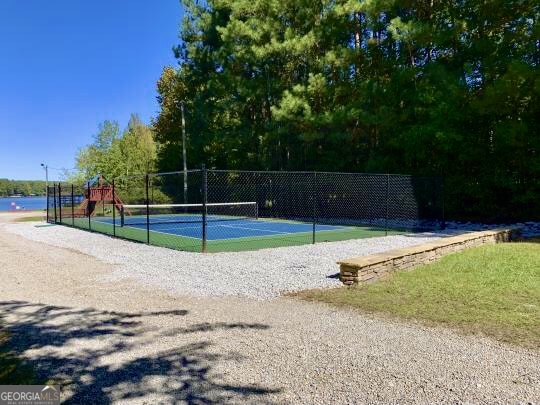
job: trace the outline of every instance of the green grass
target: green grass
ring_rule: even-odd
[[[294,233],[289,235],[263,236],[258,237],[254,236],[241,238],[207,241],[207,252],[229,252],[244,251],[287,246],[302,245],[312,243],[312,232]],[[316,232],[316,242],[337,241],[352,239],[359,239],[403,233],[395,230],[387,231],[383,229],[363,226],[365,227],[348,227],[341,230]],[[202,243],[200,239],[150,231],[150,243],[153,245],[187,251],[200,252]],[[116,226],[116,236],[127,239],[142,242],[147,242],[147,233],[145,229]],[[99,217],[94,217],[91,222],[91,230],[113,236],[113,225],[99,221]],[[74,223],[77,228],[89,229],[88,218],[75,218]],[[72,224],[72,218],[67,218],[62,221],[68,225]]]
[[[297,294],[304,299],[321,301],[340,306],[352,307],[366,312],[383,314],[397,318],[447,326],[468,333],[479,333],[501,341],[538,349],[540,345],[540,244],[527,242],[484,246],[447,256],[438,262],[417,268],[412,271],[395,273],[392,277],[367,286],[305,291]]]

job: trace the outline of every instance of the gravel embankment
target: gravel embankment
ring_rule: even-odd
[[[447,228],[446,231],[478,231],[491,229],[504,228],[519,228],[521,236],[525,238],[538,237],[540,236],[540,222],[535,222],[531,221],[518,223],[508,224],[487,224],[468,222],[457,222],[451,221],[446,224]]]
[[[112,277],[121,278],[134,278],[144,283],[161,287],[175,293],[196,296],[212,296],[235,295],[265,299],[274,297],[283,293],[305,289],[329,287],[341,285],[335,276],[339,270],[336,261],[352,256],[361,256],[393,249],[415,245],[431,241],[442,235],[437,233],[392,236],[309,245],[244,252],[204,254],[178,251],[125,241],[62,226],[35,227],[36,223],[2,224],[6,231],[20,235],[26,238],[59,247],[68,248],[93,256],[108,264],[116,264]]]

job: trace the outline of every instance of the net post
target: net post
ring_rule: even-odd
[[[203,164],[201,168],[202,172],[202,252],[205,253],[207,249],[207,170],[205,165]]]
[[[388,234],[388,230],[389,212],[389,199],[390,193],[389,195],[390,179],[390,174],[387,174],[386,179],[386,206],[385,225],[385,236],[389,235]]]
[[[88,227],[90,231],[91,229],[91,221],[90,202],[91,195],[90,188],[90,182],[87,182],[87,207],[88,223]]]
[[[52,189],[53,187],[53,191],[54,209],[54,222],[56,225],[57,221],[57,208],[56,191],[56,187],[53,183]]]
[[[146,199],[146,221],[147,239],[147,243],[150,244],[150,222],[149,201],[149,176],[150,175],[146,174],[145,179]]]
[[[61,187],[61,183],[59,183],[58,186],[58,193],[59,207],[59,211],[60,223],[62,223],[62,206]]]
[[[313,177],[312,181],[313,181],[312,187],[313,187],[312,191],[313,205],[313,214],[312,212],[313,218],[312,241],[312,245],[316,243],[316,234],[317,212],[317,200],[318,196],[317,177],[317,173],[313,171]]]
[[[72,226],[74,226],[74,186],[75,185],[71,184],[71,212],[72,222]]]
[[[112,209],[113,229],[113,236],[116,237],[116,208],[115,189],[115,181],[113,178],[112,183]]]

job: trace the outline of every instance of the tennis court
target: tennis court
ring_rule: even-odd
[[[314,233],[314,224],[305,222],[264,218],[256,219],[209,215],[206,219],[206,239],[207,251],[213,252],[222,251],[239,251],[311,243],[315,234],[315,242],[344,240],[354,238],[364,238],[378,236],[383,236],[388,233],[383,230],[367,227],[351,227],[316,224]],[[125,223],[120,227],[120,218],[104,217],[94,217],[91,221],[91,229],[112,235],[113,227],[116,235],[146,243],[148,236],[152,244],[184,250],[201,251],[203,236],[203,215],[195,214],[172,214],[168,215],[150,216],[147,227],[145,215],[131,216],[125,219]]]
[[[337,173],[233,171],[208,170],[204,167],[199,170],[126,176],[109,181],[99,176],[82,185],[56,185],[48,188],[48,221],[153,245],[194,252],[214,252],[251,250],[376,237],[426,229],[438,229],[442,223],[441,194],[438,179],[396,175]]]
[[[207,240],[216,240],[233,239],[247,237],[286,235],[312,232],[313,224],[298,223],[275,220],[264,220],[236,219],[224,217],[207,217],[206,234]],[[153,232],[180,236],[190,238],[202,239],[202,228],[201,224],[203,220],[201,215],[172,215],[164,217],[150,219],[150,230]],[[317,231],[336,231],[346,229],[341,227],[326,225],[319,225]],[[131,227],[146,230],[146,223],[135,223],[131,224],[128,220],[124,227]],[[113,224],[111,219],[107,219],[106,222]]]

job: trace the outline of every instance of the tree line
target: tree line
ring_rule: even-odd
[[[41,196],[45,194],[46,181],[26,180],[18,180],[0,179],[0,197],[5,197],[15,195],[30,196],[37,195]]]
[[[188,165],[191,169],[204,163],[212,169],[309,170],[359,172],[385,172],[445,176],[447,212],[452,218],[491,221],[540,217],[540,73],[540,3],[520,0],[380,1],[336,0],[309,1],[305,0],[183,0],[184,12],[179,44],[174,48],[178,67],[165,67],[157,85],[160,112],[151,123],[153,168],[160,171],[182,170],[182,127],[184,118],[187,137]],[[111,173],[148,169],[116,159]]]
[[[67,177],[70,182],[82,183],[98,175],[103,175],[108,179],[137,174],[151,173],[156,171],[157,153],[157,146],[152,128],[142,122],[136,114],[132,114],[125,130],[121,131],[118,122],[107,120],[100,124],[92,143],[80,149],[76,158],[77,172]]]

